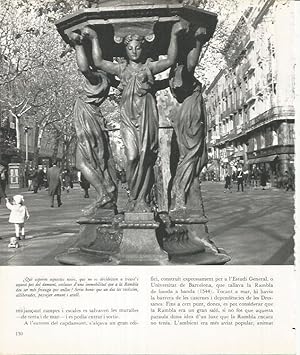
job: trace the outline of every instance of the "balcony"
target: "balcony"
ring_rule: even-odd
[[[245,45],[245,46],[247,49],[251,47],[254,42],[253,39],[252,40],[249,32],[246,36],[244,41]]]
[[[280,106],[276,106],[278,107],[274,107],[267,111],[257,116],[249,122],[248,121],[246,129],[249,131],[266,124],[274,120],[283,119],[287,119],[289,116],[289,119],[294,119],[295,113],[294,107],[292,106],[285,106],[287,107]]]
[[[226,117],[225,112],[222,112],[220,116],[221,118],[221,120],[225,120]]]
[[[220,133],[220,138],[218,139],[216,139],[216,145],[222,145],[226,143],[224,142],[228,142],[232,141],[238,137],[245,135],[247,133],[244,127],[244,125],[243,125],[238,128],[234,128],[229,131],[228,131],[225,133]]]
[[[255,84],[255,91],[256,95],[261,95],[263,92],[263,87],[262,83],[258,82]]]
[[[253,89],[254,88],[251,88],[247,90],[245,94],[245,99],[247,104],[255,100],[256,98],[255,93]]]
[[[257,159],[262,161],[260,162],[266,161],[270,161],[272,157],[274,159],[277,155],[282,154],[294,154],[295,150],[295,149],[294,145],[277,145],[275,146],[271,146],[260,149],[253,151],[251,151],[247,153],[248,157],[248,159]]]

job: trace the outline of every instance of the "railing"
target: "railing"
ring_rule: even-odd
[[[238,135],[245,134],[251,130],[253,130],[256,126],[260,124],[264,124],[278,118],[285,117],[292,117],[296,114],[293,106],[289,106],[285,107],[281,106],[277,106],[270,109],[259,115],[250,121],[244,122],[241,126],[233,128],[231,131],[224,134],[220,133],[220,138],[216,140],[216,144],[222,144],[226,141],[234,139]],[[225,112],[220,115],[225,118]]]
[[[247,101],[254,97],[255,95],[253,88],[251,88],[247,90],[245,94],[245,97],[246,101]]]
[[[248,33],[245,37],[244,41],[243,41],[246,46],[250,40],[250,33]]]
[[[262,123],[266,123],[273,120],[275,118],[285,117],[289,116],[293,116],[295,115],[295,111],[293,106],[289,106],[285,107],[282,106],[272,107],[271,109],[264,112],[253,119],[249,122],[249,126],[246,128],[250,128],[252,129],[257,125]]]

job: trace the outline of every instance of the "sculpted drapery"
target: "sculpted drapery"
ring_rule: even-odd
[[[111,82],[109,76],[104,72],[92,67],[88,58],[82,36],[74,33],[72,38],[75,48],[78,67],[85,77],[85,84],[82,93],[77,99],[74,106],[74,123],[77,136],[76,164],[91,185],[95,188],[97,195],[96,201],[86,209],[85,214],[94,214],[98,208],[116,208],[117,190],[115,168],[109,143],[108,134],[105,126],[105,122],[100,110],[100,106],[106,98],[109,91]]]
[[[202,86],[195,78],[184,71],[184,67],[180,66],[174,72],[174,76],[170,82],[170,86],[174,96],[181,104],[173,120],[173,125],[178,145],[179,155],[179,159],[175,175],[173,180],[172,193],[172,200],[171,209],[180,209],[186,206],[189,193],[193,183],[198,180],[201,171],[207,163],[207,148],[205,139],[206,133],[206,119],[205,112],[201,90]],[[180,76],[180,80],[176,76]]]
[[[121,100],[121,124],[120,129],[128,160],[132,162],[130,167],[127,171],[127,177],[129,184],[130,193],[132,200],[137,200],[140,195],[146,196],[150,191],[153,178],[152,168],[155,162],[157,156],[158,142],[158,114],[155,99],[151,92],[154,79],[147,62],[136,70],[126,63],[120,65],[118,75],[121,80],[122,99]]]
[[[173,121],[173,125],[177,141],[179,156],[178,164],[172,180],[170,209],[174,211],[181,211],[187,208],[195,209],[195,206],[199,205],[200,196],[199,183],[199,176],[201,171],[206,164],[208,159],[206,141],[206,117],[204,104],[202,94],[202,85],[194,76],[195,67],[198,63],[203,41],[200,28],[194,32],[193,45],[181,59],[181,62],[172,68],[170,72],[169,83],[170,88],[173,95],[180,104]]]
[[[91,27],[86,27],[81,33],[91,41],[92,51],[92,56],[95,67],[109,74],[118,76],[120,80],[120,87],[122,94],[120,106],[121,118],[121,134],[125,147],[125,151],[127,158],[127,164],[126,175],[130,191],[130,200],[127,209],[142,212],[150,211],[150,207],[148,203],[147,198],[153,184],[153,167],[157,156],[158,138],[158,116],[155,98],[151,90],[154,83],[154,75],[159,73],[169,68],[175,64],[177,56],[177,35],[186,28],[179,22],[172,27],[169,47],[166,59],[156,61],[150,61],[149,58],[145,58],[143,48],[145,44],[144,38],[134,33],[126,36],[123,41],[126,53],[126,62],[119,64],[103,59],[102,52],[97,33]]]

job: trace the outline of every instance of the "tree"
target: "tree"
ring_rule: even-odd
[[[1,34],[0,41],[0,60],[3,64],[0,68],[0,92],[1,112],[8,112],[15,119],[17,135],[17,148],[20,149],[20,130],[21,122],[24,126],[29,119],[34,122],[35,143],[34,161],[37,163],[43,135],[47,127],[55,122],[62,121],[70,121],[72,107],[80,86],[74,59],[69,53],[66,46],[61,39],[53,23],[56,18],[61,16],[67,6],[71,12],[72,6],[60,1],[41,2],[37,1],[11,1],[8,5],[2,0],[0,5],[6,5],[0,8],[0,20],[4,30]]]

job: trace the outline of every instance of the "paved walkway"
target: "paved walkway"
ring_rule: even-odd
[[[293,264],[293,235],[294,231],[293,212],[293,193],[279,190],[254,190],[242,192],[223,193],[223,183],[203,182],[202,190],[206,214],[209,220],[209,232],[218,246],[224,248],[232,257],[230,264],[240,265],[245,264]],[[24,194],[26,204],[30,212],[31,216],[26,225],[26,239],[20,242],[20,249],[11,249],[7,247],[10,237],[14,235],[14,226],[8,223],[9,212],[2,202],[0,206],[0,265],[57,265],[54,257],[67,249],[76,242],[79,226],[75,221],[80,217],[82,208],[91,202],[94,193],[91,188],[91,199],[84,199],[82,190],[76,184],[69,194],[64,191],[62,196],[63,206],[51,208],[46,190],[41,190],[36,194],[22,190],[9,191],[7,195],[11,196],[20,192]]]
[[[294,197],[293,192],[276,189],[271,189],[267,190],[246,188],[244,192],[237,192],[235,185],[232,193],[224,192],[224,183],[204,182],[202,188],[202,190],[206,214],[209,220],[209,231],[217,245],[224,248],[232,258],[230,264],[246,265],[263,264],[294,264],[293,254],[294,242],[293,238],[294,232]]]

